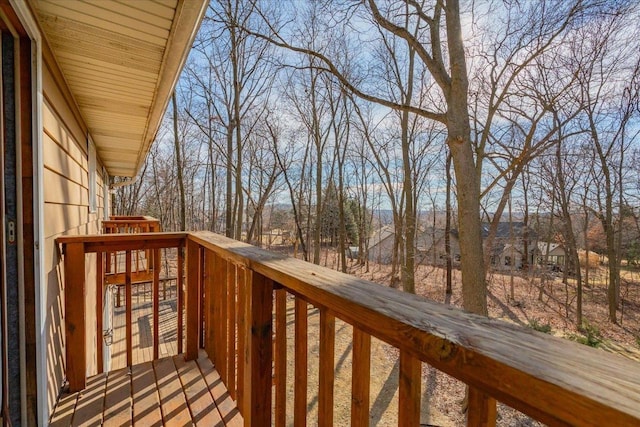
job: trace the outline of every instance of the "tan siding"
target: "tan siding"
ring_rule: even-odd
[[[60,142],[65,142],[64,133],[60,134],[61,139],[57,139],[58,132],[66,132],[73,140],[80,141],[86,140],[86,125],[79,122],[73,108],[70,103],[74,101],[67,97],[58,85],[64,83],[55,78],[53,73],[49,66],[45,66],[42,73],[43,87],[48,88],[44,92],[45,104],[54,114],[60,123],[57,124],[45,121],[44,126],[47,132],[52,132],[52,137]],[[82,152],[86,153],[86,143],[80,147]],[[47,120],[47,113],[43,107],[43,119]]]
[[[84,187],[88,187],[87,175],[87,171],[73,158],[67,153],[54,141],[46,134],[44,134],[43,141],[43,145],[44,157],[46,160],[45,168],[49,169],[49,170],[65,177],[69,180],[78,184]]]
[[[51,203],[71,205],[78,205],[88,207],[88,188],[70,180],[65,177],[51,171],[45,168],[44,173],[44,179],[46,183],[45,190],[45,203]],[[87,179],[86,174],[83,180]]]
[[[51,72],[52,67],[46,66],[43,69],[43,86],[45,102],[43,104],[43,130],[44,192],[45,276],[47,280],[45,287],[47,315],[45,320],[48,388],[47,393],[49,408],[53,408],[65,376],[64,369],[65,352],[64,341],[64,290],[59,280],[64,274],[59,249],[55,244],[55,237],[70,234],[93,234],[99,232],[100,221],[103,215],[103,197],[98,197],[98,211],[90,215],[88,207],[89,195],[88,159],[86,149],[86,125],[79,121],[69,98],[64,83]],[[95,373],[96,340],[95,281],[89,280],[87,284],[85,307],[87,315],[87,348],[88,374]],[[95,277],[95,255],[87,258],[87,277]],[[102,191],[100,187],[103,181],[101,161],[99,162],[97,181],[99,196]]]

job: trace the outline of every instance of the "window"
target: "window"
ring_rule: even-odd
[[[89,169],[88,173],[89,183],[89,212],[93,213],[97,212],[97,166],[96,151],[93,142],[89,136],[88,138],[88,157]]]
[[[103,215],[103,219],[109,219],[110,213],[110,204],[109,181],[109,176],[107,170],[103,166],[103,207],[104,211]]]
[[[507,266],[511,266],[512,262],[511,261],[511,256],[505,256],[504,261],[504,265]]]

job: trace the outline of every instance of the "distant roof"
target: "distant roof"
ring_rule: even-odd
[[[383,241],[395,234],[395,229],[393,225],[386,225],[375,231],[369,240],[369,249],[375,247]]]
[[[497,226],[496,238],[501,239],[509,238],[512,232],[514,237],[523,237],[525,228],[528,228],[529,239],[535,239],[536,233],[530,227],[526,227],[524,222],[499,222]],[[484,239],[488,237],[490,226],[490,222],[483,222],[481,225],[481,230],[482,238]],[[459,233],[458,229],[452,229],[450,233],[457,238]]]

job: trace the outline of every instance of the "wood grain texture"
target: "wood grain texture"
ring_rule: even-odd
[[[352,379],[351,419],[351,427],[369,426],[370,389],[371,367],[371,336],[357,328],[354,328],[353,335]]]
[[[82,426],[165,426],[170,427],[199,426],[224,426],[237,427],[243,425],[243,419],[207,355],[202,349],[196,361],[185,361],[182,355],[165,358],[102,374],[88,378],[86,390],[79,392],[63,395],[58,403],[52,415],[50,425],[57,427]]]
[[[244,402],[245,402],[244,395],[244,380],[246,334],[246,314],[247,310],[246,289],[246,268],[238,268],[238,307],[236,315],[237,319],[238,345],[237,351],[238,355],[237,366],[237,395],[236,399],[242,413],[245,413]]]
[[[96,411],[95,407],[103,408],[104,404],[105,392],[103,385],[106,378],[105,373],[92,377],[87,380],[86,388],[79,393],[71,426],[100,426],[103,420],[102,418],[103,414],[102,411]]]
[[[333,424],[334,389],[335,343],[335,317],[325,308],[320,308],[320,320],[319,333],[320,337],[319,352],[318,408],[318,425],[321,427],[331,427]]]
[[[130,376],[128,369],[122,369],[108,374],[105,397],[104,416],[104,426],[119,426],[130,425],[132,422],[132,406]]]
[[[226,300],[225,304],[227,308],[226,319],[227,332],[226,333],[227,342],[226,346],[227,354],[227,365],[226,369],[227,373],[226,385],[232,399],[236,399],[236,362],[237,358],[236,347],[236,302],[237,270],[236,265],[229,265],[227,272]]]
[[[160,407],[164,424],[168,426],[184,426],[189,424],[191,417],[175,365],[172,358],[166,358],[152,362],[155,374],[156,384],[158,390],[160,401]]]
[[[220,375],[224,381],[224,376],[222,367],[226,365],[224,353],[226,345],[226,341],[223,336],[224,332],[223,321],[223,284],[227,279],[227,262],[214,254],[214,279],[212,293],[212,301],[214,318],[213,319],[213,325],[215,340],[213,359],[212,359]]]
[[[160,339],[159,328],[159,302],[160,282],[159,278],[161,266],[160,249],[155,249],[153,252],[153,286],[152,284],[153,292],[153,359],[155,360],[159,358],[159,343]]]
[[[399,379],[398,419],[398,425],[405,426],[417,426],[420,424],[421,384],[421,365],[420,361],[405,351],[400,351]]]
[[[187,241],[187,286],[186,307],[187,317],[186,321],[187,335],[186,354],[185,356],[187,360],[193,360],[197,358],[198,354],[198,349],[199,323],[200,317],[199,313],[200,305],[200,268],[199,263],[200,259],[199,246],[193,242]]]
[[[84,247],[82,243],[67,244],[64,250],[65,298],[66,362],[66,373],[70,393],[84,389],[86,384],[86,343],[84,303],[85,299],[85,258]]]
[[[215,353],[216,338],[214,333],[215,317],[214,305],[213,303],[215,280],[215,255],[210,251],[205,251],[205,263],[204,267],[205,273],[205,279],[203,283],[204,289],[204,330],[205,343],[204,347],[207,353],[212,357]]]
[[[497,412],[496,400],[477,389],[469,386],[468,391],[467,424],[468,427],[495,427]]]
[[[103,372],[103,343],[104,345],[103,336],[103,317],[104,285],[104,253],[98,251],[96,258],[97,267],[96,268],[96,331],[97,363],[98,374]]]
[[[275,328],[274,359],[275,419],[275,426],[286,426],[286,403],[287,381],[287,336],[286,332],[287,328],[287,308],[286,303],[287,295],[285,289],[280,288],[275,291]]]
[[[634,425],[640,423],[640,372],[633,361],[514,325],[469,313],[338,272],[262,250],[209,232],[193,232],[188,238],[212,250],[235,263],[246,266],[286,287],[289,291],[318,305],[329,308],[337,317],[505,403],[547,424],[602,425]]]
[[[126,342],[127,366],[133,366],[133,352],[132,347],[133,347],[132,324],[132,283],[131,279],[132,263],[132,254],[130,250],[125,251],[125,298],[126,320]]]
[[[201,351],[197,362],[201,373],[208,387],[210,392],[214,398],[217,408],[226,426],[231,427],[239,427],[244,425],[244,421],[237,406],[231,397],[228,389],[226,389],[219,374],[213,365],[211,361],[205,352]]]
[[[245,426],[266,426],[271,424],[272,398],[272,318],[273,296],[273,282],[261,275],[249,270],[246,285],[247,310],[246,317],[246,353],[244,379],[245,399],[243,418],[244,416]]]
[[[307,396],[308,380],[307,376],[308,362],[308,322],[307,303],[302,299],[297,297],[295,301],[295,312],[294,316],[295,320],[294,328],[295,336],[295,340],[294,379],[294,425],[297,427],[306,426],[307,422]]]
[[[152,362],[146,362],[132,367],[131,382],[133,405],[133,423],[138,425],[162,427],[162,416],[160,408],[160,401],[156,385],[155,377]]]
[[[208,390],[208,386],[202,377],[198,366],[195,360],[185,360],[182,355],[174,356],[174,361],[181,380],[188,405],[195,425],[200,426],[220,426],[224,424],[210,392],[203,392]]]
[[[217,321],[219,326],[219,331],[217,347],[219,351],[219,361],[216,367],[226,387],[229,383],[228,378],[229,378],[228,363],[229,356],[228,347],[228,313],[227,298],[229,283],[233,273],[233,267],[228,261],[218,258],[218,262],[224,264],[224,273],[219,278],[217,285],[219,292],[217,296],[218,304],[217,304],[219,316]]]
[[[303,299],[330,312],[347,323],[398,348],[403,355],[429,364],[480,391],[545,423],[555,425],[635,425],[640,423],[640,372],[633,361],[513,325],[475,315],[375,284],[368,281],[258,249],[249,245],[206,232],[150,237],[145,235],[139,239],[150,247],[158,245],[161,239],[188,239],[188,245],[197,250],[199,246],[248,271],[248,282],[274,280],[296,297],[296,353],[294,413],[296,425],[306,425],[306,304]],[[270,320],[272,300],[266,301],[262,307],[255,306],[256,290],[253,285],[245,291],[248,297],[243,305],[246,323],[243,328],[245,345],[255,344],[259,330],[252,325],[257,315],[267,317],[263,310],[268,310]],[[244,348],[243,406],[254,399],[256,390],[252,381],[256,374],[254,347]],[[112,242],[104,235],[98,238],[83,236],[63,239],[68,245],[82,244],[88,247],[113,248],[117,241]],[[262,376],[270,378],[271,365],[264,364]],[[123,242],[134,247],[136,239]]]
[[[184,254],[185,250],[182,246],[178,248],[177,285],[177,336],[178,355],[183,352],[183,343],[184,339],[183,335],[184,325],[184,274],[185,257]]]

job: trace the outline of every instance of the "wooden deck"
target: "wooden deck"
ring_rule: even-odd
[[[134,365],[153,360],[153,308],[151,288],[150,282],[139,285],[133,285],[132,290],[132,360]],[[166,292],[160,291],[159,314],[159,358],[178,354],[177,339],[177,308],[176,287],[174,279],[167,287]],[[111,369],[114,370],[126,367],[126,310],[124,303],[125,299],[122,295],[120,308],[116,304],[116,298],[114,295],[113,300],[112,337],[108,345],[111,356]]]
[[[183,355],[167,357],[151,362],[146,362],[89,378],[86,389],[80,392],[62,396],[57,405],[51,420],[51,427],[74,426],[127,426],[131,425],[148,426],[184,426],[188,425],[207,426],[243,426],[242,418],[215,368],[205,352],[201,351],[197,361],[185,361]]]

